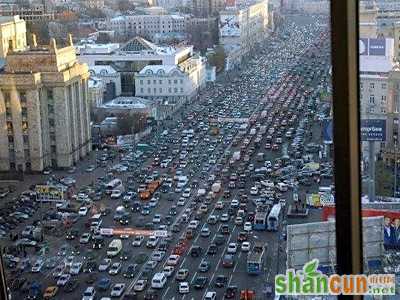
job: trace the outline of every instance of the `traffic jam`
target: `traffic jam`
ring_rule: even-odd
[[[321,120],[330,115],[331,103],[321,100],[321,93],[330,87],[330,52],[327,20],[316,17],[290,17],[235,73],[226,74],[202,91],[199,97],[178,110],[171,119],[160,125],[136,145],[127,145],[120,148],[106,147],[95,152],[91,160],[65,171],[48,170],[22,192],[10,191],[4,197],[0,213],[0,233],[9,291],[13,299],[208,299],[270,299],[274,297],[273,283],[275,274],[286,272],[285,255],[286,225],[293,221],[287,217],[287,209],[293,202],[293,189],[300,194],[318,190],[319,184],[330,185],[332,180],[332,165],[323,153]],[[297,222],[319,221],[319,214],[315,212]],[[62,194],[64,201],[44,201],[43,193],[56,197]],[[321,164],[318,170],[307,168],[310,163]]]

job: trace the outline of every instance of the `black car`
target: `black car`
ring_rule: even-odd
[[[225,243],[225,239],[223,235],[219,234],[217,235],[216,236],[214,240],[214,243],[218,246],[223,245]]]
[[[238,291],[238,287],[236,286],[229,286],[226,290],[224,294],[224,298],[227,299],[233,299],[235,298]]]
[[[68,231],[65,238],[68,240],[72,240],[76,238],[79,234],[80,233],[76,230],[70,230],[72,231]]]
[[[202,248],[199,246],[193,246],[190,252],[190,255],[193,257],[198,257],[200,256],[202,252]]]
[[[124,260],[124,261],[128,260],[132,257],[132,253],[131,252],[127,250],[123,250],[120,255],[120,260]]]
[[[225,276],[223,275],[218,275],[215,280],[214,282],[214,286],[218,288],[221,288],[225,286],[228,280],[229,279]]]
[[[132,278],[136,275],[137,271],[137,265],[135,264],[129,264],[127,268],[123,274],[124,277],[127,278]]]
[[[213,244],[212,244],[208,247],[207,254],[208,255],[214,255],[216,254],[218,249],[217,245]]]
[[[196,289],[203,289],[206,285],[208,280],[207,278],[202,276],[197,276],[199,277],[196,277],[193,283],[193,287]]]

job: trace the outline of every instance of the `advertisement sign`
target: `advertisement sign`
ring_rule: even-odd
[[[361,140],[364,141],[385,141],[386,139],[386,120],[382,119],[363,119],[365,120],[361,120]]]
[[[47,185],[36,185],[35,190],[37,194],[37,201],[56,201],[56,202],[65,200],[64,199],[64,191],[65,190],[60,187]]]
[[[386,52],[386,39],[382,38],[362,38],[360,39],[359,40],[359,55],[366,55],[381,56],[385,56]]]
[[[333,123],[332,119],[324,119],[323,121],[322,119],[323,131],[323,137],[324,143],[331,144],[333,141]]]
[[[144,230],[133,228],[101,228],[100,230],[100,234],[108,236],[115,235],[132,235],[136,236],[139,235],[146,236],[167,237],[168,235],[168,231],[164,230]]]
[[[372,55],[385,56],[386,48],[386,39],[369,39],[369,48],[368,46],[369,51],[369,55]]]

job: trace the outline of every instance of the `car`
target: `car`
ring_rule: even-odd
[[[213,225],[217,224],[218,220],[217,216],[213,215],[210,215],[207,220],[207,222],[208,224]]]
[[[190,251],[190,255],[193,257],[198,257],[200,256],[202,252],[202,248],[199,246],[193,246]]]
[[[150,236],[147,241],[146,243],[146,247],[149,248],[155,248],[157,245],[159,241],[159,238],[155,236]]]
[[[214,239],[214,243],[218,246],[220,246],[224,244],[225,244],[225,237],[223,235],[219,234],[217,234]]]
[[[213,255],[217,253],[218,248],[216,244],[210,244],[210,245],[207,250],[207,255]]]
[[[237,251],[237,244],[235,243],[229,243],[227,249],[227,253],[230,254],[235,254]]]
[[[155,261],[160,262],[163,258],[165,256],[165,252],[163,251],[154,251],[151,256],[151,259]]]
[[[189,188],[187,188],[183,191],[182,196],[182,197],[187,198],[189,198],[191,194],[191,189]]]
[[[82,244],[87,244],[89,243],[91,238],[91,234],[89,233],[83,233],[81,237],[80,238],[79,242]]]
[[[112,288],[111,293],[111,297],[121,297],[125,289],[126,285],[125,283],[116,283]]]
[[[241,245],[241,251],[244,252],[249,252],[251,248],[250,242],[246,241],[244,241]]]
[[[70,274],[62,274],[57,281],[57,286],[65,286],[68,281],[70,280],[71,276]]]
[[[193,283],[193,287],[196,289],[202,289],[206,286],[208,281],[207,277],[202,276],[198,276],[194,279]]]
[[[136,247],[140,247],[142,244],[144,240],[144,236],[140,235],[136,236],[135,236],[133,241],[132,242],[132,246]]]
[[[207,292],[204,298],[204,300],[215,300],[217,299],[216,296],[217,295],[216,292],[212,291],[208,291],[210,292]]]
[[[239,226],[243,224],[243,218],[240,216],[238,216],[236,217],[234,223],[235,221],[235,225]]]
[[[227,299],[235,299],[236,295],[238,291],[238,287],[236,286],[231,286],[233,285],[229,286],[228,287],[225,292],[224,294],[224,298]]]
[[[223,222],[228,222],[230,218],[229,214],[225,213],[223,213],[220,218],[220,221]]]
[[[193,221],[190,221],[188,227],[189,229],[193,229],[193,230],[197,229],[198,225],[199,225],[199,221],[195,220],[191,220]]]
[[[111,275],[116,275],[120,272],[122,265],[120,262],[116,262],[112,264],[110,268],[108,273]]]
[[[179,281],[183,281],[187,278],[189,274],[189,270],[184,268],[180,269],[179,269],[175,277],[176,280]]]
[[[111,259],[106,258],[104,259],[103,259],[100,263],[98,267],[98,269],[101,273],[103,271],[107,271],[107,270],[111,265]]]
[[[250,222],[245,222],[244,225],[244,231],[248,232],[252,231],[252,223]]]
[[[122,250],[120,254],[120,260],[126,261],[130,259],[132,257],[132,253],[128,250]]]
[[[175,266],[177,265],[180,258],[180,256],[178,255],[173,254],[169,256],[166,262],[166,265]]]
[[[161,222],[161,215],[159,214],[155,214],[152,220],[153,223],[158,224]]]
[[[32,274],[33,273],[37,273],[40,272],[42,268],[44,265],[44,260],[39,258],[34,264],[31,269]]]
[[[221,226],[220,231],[221,233],[226,235],[230,234],[230,230],[228,225],[226,224],[225,224]]]
[[[80,272],[83,264],[81,263],[83,262],[74,262],[70,268],[70,274],[73,275],[78,275]]]
[[[122,196],[122,192],[119,190],[112,190],[111,194],[110,198],[111,196],[111,199],[118,199]]]
[[[163,270],[163,272],[167,277],[171,277],[175,269],[173,266],[165,266]]]
[[[139,292],[144,291],[145,287],[146,289],[147,284],[147,280],[143,279],[139,279],[135,284],[133,288],[133,289],[135,292]]]
[[[56,296],[57,293],[59,288],[56,286],[50,286],[46,288],[44,294],[43,293],[43,298],[47,300],[48,299],[50,299]]]
[[[111,284],[111,279],[108,277],[102,277],[99,281],[98,279],[97,285],[96,283],[98,289],[101,291],[106,291],[110,288]]]
[[[82,216],[86,216],[88,212],[89,209],[87,208],[89,207],[83,206],[79,208],[78,215]]]
[[[216,279],[215,277],[214,285],[215,287],[220,288],[224,287],[228,281],[228,278],[224,275],[217,275]]]
[[[229,268],[233,267],[234,263],[234,259],[232,254],[225,254],[222,260],[222,264],[224,268]]]
[[[200,264],[198,268],[199,272],[205,273],[206,272],[210,269],[210,263],[207,261],[203,259]]]
[[[189,283],[185,281],[186,282],[181,282],[179,283],[179,287],[178,289],[180,294],[185,294],[189,293]]]
[[[127,278],[133,278],[137,273],[137,264],[129,264],[124,273],[123,274],[124,277]]]
[[[221,201],[217,201],[215,207],[215,209],[220,210],[222,210],[224,207],[224,203]]]
[[[208,227],[204,226],[202,227],[204,228],[202,228],[200,233],[201,237],[206,237],[210,236],[211,233]]]

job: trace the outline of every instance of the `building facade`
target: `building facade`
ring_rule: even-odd
[[[266,38],[268,31],[268,0],[263,0],[259,1],[256,0],[252,1],[237,1],[234,6],[227,7],[225,10],[220,12],[220,25],[219,29],[220,43],[224,48],[227,55],[227,61],[226,65],[229,67],[239,63],[242,58],[250,52],[252,47],[254,47]]]
[[[14,170],[23,171],[41,171],[46,167],[63,168],[71,166],[88,154],[91,148],[90,111],[88,100],[88,83],[89,73],[86,65],[78,63],[71,37],[68,46],[61,48],[57,47],[55,40],[51,40],[50,46],[40,47],[33,43],[29,50],[14,52],[9,50],[4,71],[0,73],[0,111],[4,112],[0,116],[0,144],[0,171]]]
[[[193,0],[193,12],[196,17],[206,17],[216,16],[219,12],[225,8],[225,0]]]
[[[27,46],[26,33],[26,26],[25,21],[21,19],[17,16],[8,17],[0,17],[0,58],[5,58],[10,47],[15,51],[25,50]]]

